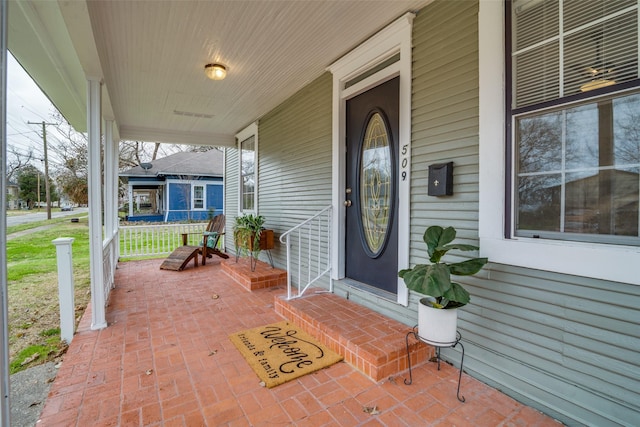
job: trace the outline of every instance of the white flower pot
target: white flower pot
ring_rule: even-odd
[[[429,302],[430,298],[427,297],[420,300],[418,312],[418,334],[421,339],[427,343],[435,346],[444,347],[452,345],[456,342],[457,320],[457,308],[453,309],[439,309],[433,308]]]

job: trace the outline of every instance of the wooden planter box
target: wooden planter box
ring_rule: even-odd
[[[262,250],[269,250],[274,248],[275,244],[274,235],[274,231],[270,229],[266,229],[261,232],[260,236],[259,249]],[[254,235],[252,234],[248,242],[240,241],[237,233],[235,237],[237,247],[248,248],[249,252],[254,252]]]
[[[259,249],[262,250],[268,250],[273,249],[275,244],[274,239],[274,230],[266,229],[261,232],[260,236]],[[254,239],[253,234],[249,243],[249,250],[253,252]]]

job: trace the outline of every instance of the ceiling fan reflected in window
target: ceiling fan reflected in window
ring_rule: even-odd
[[[614,73],[615,69],[613,65],[607,63],[602,60],[602,45],[603,32],[597,32],[592,37],[596,45],[596,56],[595,61],[592,66],[589,66],[585,68],[590,77],[590,81],[581,85],[579,89],[583,92],[610,86],[616,84],[614,77]]]

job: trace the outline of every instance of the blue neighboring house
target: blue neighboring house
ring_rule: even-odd
[[[119,174],[128,187],[128,210],[127,220],[132,221],[153,221],[157,222],[196,221],[206,220],[217,214],[223,213],[224,190],[223,167],[224,156],[221,150],[215,148],[205,152],[181,152],[137,166]]]

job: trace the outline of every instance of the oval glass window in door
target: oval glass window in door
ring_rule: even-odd
[[[376,257],[383,250],[390,224],[392,201],[391,187],[392,179],[391,149],[388,130],[385,121],[379,112],[372,114],[367,124],[362,147],[360,162],[360,192],[361,223],[364,239],[370,256]]]

